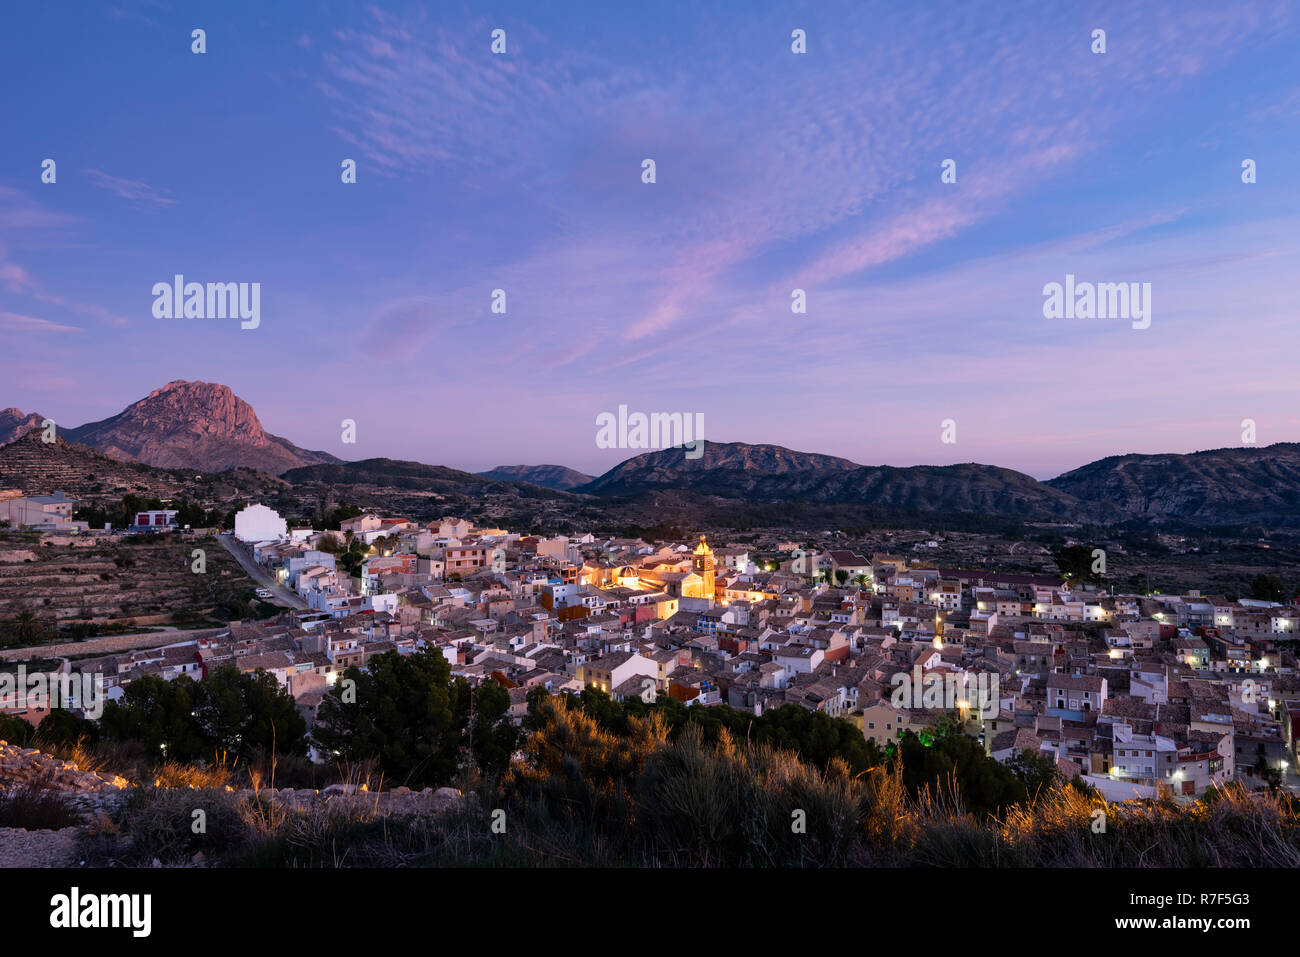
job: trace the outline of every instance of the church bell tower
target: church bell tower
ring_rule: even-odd
[[[706,542],[705,536],[701,534],[699,543],[694,550],[693,571],[703,579],[704,596],[711,602],[715,600],[715,565],[713,552]]]

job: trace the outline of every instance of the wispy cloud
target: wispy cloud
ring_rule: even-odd
[[[158,27],[157,21],[137,11],[130,10],[119,6],[110,6],[107,11],[110,18],[116,21],[130,21],[142,23],[151,27]]]
[[[0,249],[0,282],[12,293],[23,293],[35,288],[35,283],[26,269],[16,263],[4,261],[4,252]]]
[[[387,176],[427,176],[432,171],[506,202],[517,196],[542,211],[559,244],[606,247],[601,277],[624,294],[606,310],[583,309],[583,331],[637,344],[640,357],[675,348],[676,332],[740,297],[773,299],[775,289],[838,284],[968,234],[1106,145],[1117,119],[1116,96],[1153,106],[1193,75],[1221,64],[1290,15],[1275,4],[1261,3],[1242,13],[1203,8],[1154,22],[1149,9],[1112,11],[1107,18],[1114,44],[1131,55],[1095,58],[1088,51],[1088,31],[1062,13],[1032,42],[1008,42],[1013,14],[985,19],[975,37],[968,19],[924,13],[919,26],[895,10],[881,9],[878,18],[847,17],[813,57],[783,55],[767,21],[722,24],[701,16],[695,33],[664,49],[655,73],[617,55],[617,44],[592,40],[578,52],[531,29],[512,29],[510,56],[489,56],[487,22],[449,29],[422,15],[372,11],[369,23],[338,30],[320,52],[328,78],[319,85],[339,114],[338,133]],[[588,300],[573,295],[571,276],[552,272],[530,288],[538,302],[557,304],[557,312],[531,317],[539,328],[558,335]],[[939,163],[949,156],[958,160],[959,184],[940,185]],[[659,181],[652,187],[639,183],[640,160],[654,157]],[[496,272],[536,276],[535,263],[520,260]],[[540,263],[558,258],[550,245],[530,255]],[[540,334],[537,349],[553,356],[555,341]]]
[[[10,312],[0,312],[0,329],[11,332],[41,332],[58,333],[77,332],[82,331],[77,327],[60,324],[45,319],[27,316]]]
[[[30,236],[30,231],[55,229],[68,226],[78,222],[78,217],[53,210],[16,188],[0,185],[0,238],[9,236],[16,240],[20,231],[24,238]]]
[[[25,267],[9,259],[7,251],[0,247],[0,285],[11,293],[30,297],[35,301],[71,310],[94,318],[109,326],[121,327],[129,323],[125,317],[101,306],[47,291],[40,281]]]
[[[85,169],[84,173],[92,184],[125,199],[162,207],[176,205],[176,200],[170,197],[166,191],[157,189],[144,182],[116,177],[95,169]]]

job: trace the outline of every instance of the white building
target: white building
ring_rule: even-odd
[[[288,538],[287,522],[274,510],[264,505],[256,504],[240,510],[235,516],[235,537],[242,542],[254,542],[278,540]]]
[[[67,497],[61,490],[52,495],[25,497],[18,495],[0,496],[0,519],[19,527],[65,530],[75,530],[77,526],[88,529],[88,524],[74,522],[72,516],[78,500]]]

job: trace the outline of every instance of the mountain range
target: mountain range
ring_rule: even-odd
[[[861,504],[914,512],[935,511],[1028,517],[1071,516],[1078,508],[1075,498],[1014,470],[975,464],[906,467],[862,466],[845,459],[821,454],[796,452],[779,446],[706,442],[703,456],[688,460],[681,449],[660,450],[633,457],[574,492],[604,495],[631,496],[650,490],[679,489],[722,497],[766,502],[789,501]]]
[[[1107,457],[1044,482],[1013,470],[972,463],[943,466],[863,466],[841,458],[796,452],[777,446],[706,442],[703,457],[688,460],[681,449],[658,450],[629,459],[574,492],[610,496],[634,497],[650,491],[674,489],[727,498],[761,502],[785,501],[856,504],[913,513],[954,513],[1109,524],[1169,520],[1207,525],[1300,524],[1300,443],[1281,443],[1259,448],[1226,448],[1185,454],[1129,455]]]
[[[637,454],[595,478],[559,465],[503,466],[476,475],[446,467],[381,458],[347,463],[325,452],[306,450],[263,429],[252,407],[224,385],[178,380],[160,388],[109,419],[59,431],[59,438],[87,446],[116,460],[212,472],[238,468],[256,469],[292,483],[361,484],[426,492],[512,487],[529,496],[541,490],[607,499],[636,499],[665,491],[740,502],[857,505],[890,512],[981,515],[1008,518],[1144,525],[1165,520],[1208,525],[1300,525],[1300,443],[1218,449],[1184,454],[1129,454],[1104,458],[1044,482],[1014,470],[973,463],[944,466],[867,466],[839,457],[762,444],[706,442],[701,458],[689,459],[680,447]],[[0,444],[10,443],[41,424],[42,416],[11,408],[0,411]]]

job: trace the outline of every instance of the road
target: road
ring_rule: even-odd
[[[226,549],[239,563],[244,570],[257,584],[270,590],[272,597],[270,601],[280,607],[294,609],[307,609],[307,603],[295,593],[280,585],[255,562],[250,554],[234,540],[233,536],[220,535],[216,537]]]

